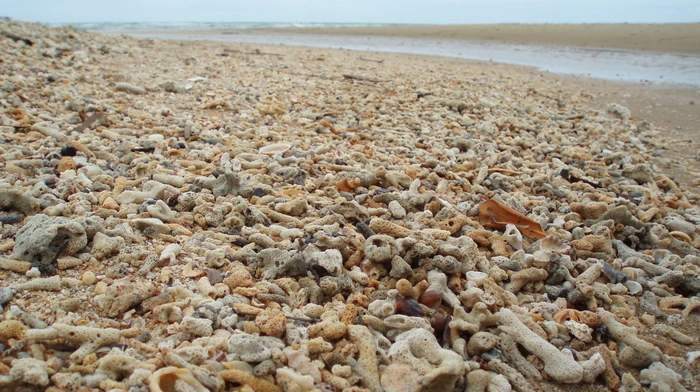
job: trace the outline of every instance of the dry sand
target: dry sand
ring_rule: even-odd
[[[593,48],[700,55],[700,22],[691,24],[533,24],[457,25],[426,25],[351,27],[299,28],[275,29],[273,31],[303,34],[323,34],[373,36],[402,37],[488,41],[496,41],[523,44],[570,46]]]

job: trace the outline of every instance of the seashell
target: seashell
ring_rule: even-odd
[[[287,151],[291,148],[291,145],[287,143],[277,143],[261,147],[258,151],[259,153],[271,156],[278,154],[281,154]]]
[[[336,182],[336,186],[340,191],[349,192],[353,192],[356,188],[360,186],[361,182],[361,178],[345,178],[341,180]]]
[[[693,351],[687,353],[687,359],[688,363],[692,364],[697,361],[700,357],[700,351]]]
[[[636,295],[641,294],[643,290],[643,286],[638,282],[633,280],[628,280],[623,283],[627,288],[630,295]]]
[[[564,240],[556,236],[550,235],[542,239],[540,243],[540,250],[551,253],[563,254],[569,251],[570,247]]]
[[[199,392],[209,392],[209,390],[200,383],[194,376],[190,370],[183,368],[169,366],[155,371],[148,379],[150,392],[174,392],[188,390]]]
[[[692,241],[691,237],[687,234],[683,232],[679,231],[673,231],[669,233],[669,235],[676,239],[687,243],[691,245]]]
[[[611,266],[606,262],[602,262],[603,267],[602,271],[605,276],[609,279],[611,283],[615,284],[616,283],[625,283],[628,278],[626,274],[622,272],[617,271]]]
[[[198,269],[194,269],[193,266],[192,262],[189,262],[183,269],[183,270],[182,274],[187,277],[194,278],[199,277],[205,275],[204,271]]]
[[[420,296],[419,302],[424,305],[434,309],[440,305],[441,301],[441,297],[440,293],[435,290],[427,290]]]
[[[224,277],[222,273],[220,271],[213,269],[205,268],[204,271],[205,272],[210,283],[210,284],[214,285],[223,282]]]
[[[551,255],[550,253],[543,250],[537,250],[535,253],[534,251],[532,265],[536,267],[545,267],[550,263],[551,259]]]
[[[609,332],[607,327],[603,324],[595,328],[595,332],[594,333],[596,341],[600,343],[606,343],[609,338]]]
[[[431,315],[430,323],[435,332],[435,336],[437,337],[441,336],[445,329],[447,325],[447,315],[444,310],[440,309]]]
[[[413,317],[419,317],[423,316],[423,312],[418,302],[410,298],[398,297],[396,300],[395,309],[396,313]]]
[[[468,271],[466,274],[466,279],[471,282],[474,282],[477,286],[481,286],[485,280],[486,279],[488,278],[488,274],[483,272],[477,271]]]
[[[522,236],[520,232],[515,225],[511,224],[507,224],[504,232],[504,236],[507,240],[509,245],[516,250],[521,250],[523,246],[523,240]]]

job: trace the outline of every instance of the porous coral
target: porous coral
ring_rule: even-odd
[[[54,340],[58,338],[64,339],[66,342],[77,345],[79,348],[69,356],[73,359],[82,361],[85,357],[101,347],[109,345],[118,341],[120,337],[120,330],[112,328],[97,328],[82,326],[75,326],[58,323],[54,323],[51,327],[44,329],[28,329],[26,338],[38,341]]]
[[[509,335],[512,339],[541,360],[544,364],[544,371],[556,381],[564,383],[577,383],[581,381],[583,377],[583,368],[575,361],[571,355],[565,354],[541,337],[533,332],[519,320],[517,316],[509,309],[503,308],[498,312],[500,324],[499,328]]]
[[[20,190],[13,188],[0,188],[0,211],[16,211],[27,216],[36,214],[40,210],[40,205],[38,200],[30,194],[25,193]]]
[[[386,392],[397,392],[401,391],[414,392],[440,391],[446,388],[453,388],[458,379],[464,375],[465,369],[462,357],[451,350],[442,349],[433,334],[426,330],[420,329],[412,329],[398,336],[395,342],[388,351],[389,365],[381,377],[381,384]]]
[[[39,214],[32,217],[17,233],[13,252],[10,258],[30,262],[44,274],[53,274],[56,269],[55,262],[59,255],[73,255],[85,247],[88,241],[85,229],[81,224],[62,217],[50,217],[43,214]]]
[[[610,337],[627,345],[620,351],[619,356],[621,363],[631,366],[639,367],[643,367],[661,359],[662,354],[660,349],[654,345],[644,340],[637,337],[637,330],[635,327],[627,326],[617,321],[612,313],[598,308],[598,313],[603,323],[609,331]]]

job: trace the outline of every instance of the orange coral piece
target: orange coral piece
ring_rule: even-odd
[[[332,124],[325,120],[320,120],[319,123],[321,125],[328,128],[333,134],[337,135],[340,133]]]
[[[565,320],[570,320],[584,324],[588,325],[590,327],[595,327],[600,326],[602,322],[597,314],[589,311],[580,311],[573,309],[563,309],[554,315],[553,318],[556,322],[562,324]]]
[[[576,322],[580,322],[578,315],[579,311],[572,309],[564,309],[556,313],[553,318],[556,322],[561,324],[562,323],[567,320],[571,320]]]
[[[218,373],[224,380],[236,382],[243,385],[247,385],[257,392],[282,392],[282,389],[275,385],[269,382],[236,369],[231,365],[224,362],[223,365],[229,368]]]
[[[377,233],[382,234],[387,234],[397,238],[401,238],[410,236],[413,232],[411,230],[399,225],[383,219],[379,218],[375,218],[371,220],[369,225],[371,229]]]
[[[345,178],[335,183],[337,188],[341,191],[348,192],[353,192],[356,188],[360,186],[361,182],[360,178]]]
[[[469,219],[466,215],[458,215],[451,218],[445,220],[438,223],[440,229],[448,231],[452,234],[459,232],[462,228],[462,227],[468,223]]]

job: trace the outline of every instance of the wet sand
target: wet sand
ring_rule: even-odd
[[[700,22],[691,24],[546,24],[446,25],[377,26],[365,27],[293,28],[275,29],[273,31],[303,34],[374,36],[449,39],[507,42],[516,44],[570,46],[590,48],[639,51],[695,55],[700,55]]]
[[[140,38],[150,38],[203,41],[236,42],[342,49],[366,52],[402,53],[468,59],[528,66],[554,73],[580,75],[611,80],[636,81],[682,84],[700,86],[700,57],[690,55],[583,48],[571,46],[538,45],[488,41],[476,41],[438,38],[299,34],[272,29],[263,31],[238,30],[234,33],[224,31],[219,34],[212,34],[206,31],[188,31],[174,30],[143,32],[131,31],[130,35]]]

